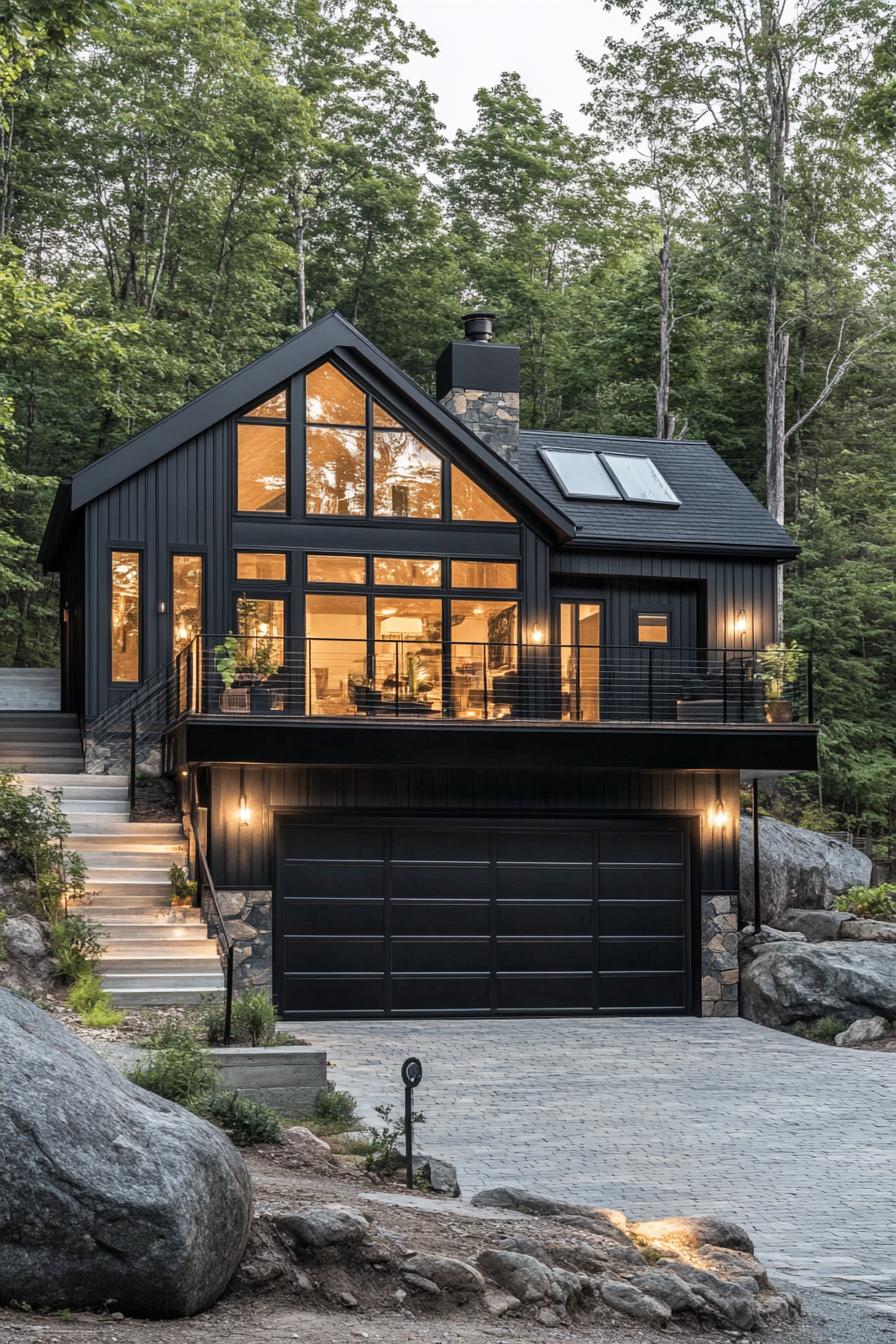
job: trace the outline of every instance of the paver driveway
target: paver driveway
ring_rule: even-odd
[[[420,1056],[426,1073],[415,1100],[428,1119],[417,1146],[453,1160],[465,1195],[498,1182],[622,1209],[635,1218],[690,1212],[729,1214],[749,1228],[762,1258],[793,1280],[871,1297],[896,1312],[896,1054],[840,1050],[797,1040],[744,1020],[620,1019],[309,1023],[297,1030],[328,1051],[335,1083],[354,1092],[367,1120],[381,1101],[401,1106],[400,1063],[408,1053]]]

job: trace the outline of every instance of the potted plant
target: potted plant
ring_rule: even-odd
[[[785,723],[791,721],[793,710],[791,701],[787,697],[788,689],[798,676],[803,653],[795,643],[778,642],[769,644],[757,654],[758,669],[757,676],[765,688],[765,716],[768,723]]]
[[[255,637],[251,655],[244,660],[243,671],[247,680],[251,678],[251,709],[256,712],[270,712],[274,706],[276,697],[281,697],[283,693],[264,684],[278,671],[278,662],[274,655],[273,646],[274,640],[270,637]]]
[[[241,661],[239,654],[241,640],[229,631],[222,642],[214,647],[215,668],[222,681],[224,688],[219,700],[220,711],[224,713],[247,713],[249,709],[249,700],[248,689],[234,689],[235,683],[240,676]]]
[[[193,905],[197,891],[197,883],[189,878],[188,870],[174,862],[169,869],[169,878],[171,890],[170,902],[173,908],[188,907]]]
[[[349,699],[360,712],[371,713],[382,705],[382,691],[376,689],[372,677],[350,674],[348,680]]]

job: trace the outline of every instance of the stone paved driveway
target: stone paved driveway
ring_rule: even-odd
[[[380,1101],[401,1104],[400,1063],[407,1053],[420,1056],[426,1073],[416,1100],[428,1119],[419,1146],[454,1161],[465,1195],[496,1183],[515,1183],[537,1191],[623,1209],[635,1218],[692,1212],[729,1214],[749,1228],[761,1256],[781,1274],[804,1284],[874,1298],[883,1310],[896,1312],[896,1054],[850,1051],[815,1045],[739,1020],[695,1019],[546,1020],[312,1023],[289,1028],[328,1048],[334,1081],[356,1094],[366,1119]]]

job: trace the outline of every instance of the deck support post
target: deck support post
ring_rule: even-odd
[[[753,851],[753,911],[754,933],[758,935],[761,930],[761,897],[760,874],[759,815],[759,801],[758,778],[754,777],[752,784],[752,829]]]

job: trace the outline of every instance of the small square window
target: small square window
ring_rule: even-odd
[[[286,554],[282,552],[237,552],[236,561],[236,580],[249,581],[270,581],[281,582],[286,580]]]
[[[317,554],[308,554],[307,559],[307,580],[312,583],[363,584],[366,578],[366,562],[364,556]]]
[[[656,613],[638,612],[636,620],[637,643],[651,645],[669,645],[669,627],[670,619],[668,613]]]

